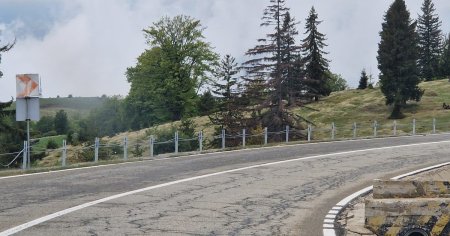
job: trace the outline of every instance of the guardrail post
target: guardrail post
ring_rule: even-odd
[[[332,122],[331,129],[331,139],[334,140],[335,138],[335,124],[336,123]]]
[[[222,129],[222,135],[221,133],[222,141],[222,150],[226,149],[225,148],[225,136],[226,134],[224,129]]]
[[[128,158],[128,152],[127,154],[128,146],[128,137],[125,137],[124,140],[124,160],[127,160]]]
[[[433,118],[433,128],[432,133],[435,134],[436,132],[436,120],[437,119]]]
[[[66,140],[63,140],[62,154],[62,158],[61,163],[62,167],[65,167],[66,165],[67,152],[67,148],[66,144],[67,146]]]
[[[24,141],[23,157],[22,165],[22,169],[25,170],[27,169],[27,158],[28,142],[26,141]]]
[[[268,139],[268,129],[266,126],[264,129],[264,145],[267,145]]]
[[[394,120],[393,125],[393,135],[396,136],[397,134],[397,122],[398,121]]]
[[[246,132],[245,127],[242,131],[242,144],[245,149],[245,145],[246,143],[245,144],[246,138]]]
[[[356,139],[357,135],[357,125],[355,121],[353,124],[353,128],[352,126],[353,130],[353,139]]]
[[[377,127],[378,125],[377,121],[374,121],[373,129],[374,133],[374,137],[377,137]]]
[[[289,125],[286,125],[286,137],[285,138],[287,144],[289,141],[289,132],[290,128]]]
[[[178,154],[178,147],[179,135],[177,130],[175,133],[174,141],[175,143],[175,154]]]
[[[154,137],[152,134],[150,137],[149,145],[150,143],[149,147],[150,145],[150,157],[153,157],[154,155],[154,141],[155,143]]]
[[[99,148],[99,138],[97,137],[95,138],[94,147],[94,162],[96,163],[98,162]]]
[[[311,138],[312,128],[310,124],[309,123],[307,130],[308,142],[312,141],[311,140]]]
[[[203,131],[200,131],[198,135],[199,143],[199,151],[202,152],[203,150]]]

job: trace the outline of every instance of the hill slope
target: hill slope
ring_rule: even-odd
[[[380,126],[382,134],[388,135],[392,133],[393,120],[388,119],[393,107],[385,106],[385,100],[383,95],[379,89],[367,89],[365,90],[350,90],[333,93],[328,97],[317,103],[311,104],[310,107],[318,111],[313,111],[306,109],[300,109],[298,113],[312,121],[316,127],[330,127],[332,122],[335,122],[337,127],[342,127],[346,133],[352,128],[353,122],[357,122],[357,126],[361,126],[363,132],[369,129],[372,133],[372,127],[375,120]],[[420,102],[408,102],[402,111],[407,117],[397,121],[399,132],[407,133],[411,132],[413,119],[416,119],[417,129],[418,132],[424,132],[431,131],[432,127],[432,119],[436,118],[437,129],[449,131],[450,111],[442,108],[443,102],[450,104],[450,83],[446,80],[437,80],[439,81],[423,82],[419,86],[426,91]]]

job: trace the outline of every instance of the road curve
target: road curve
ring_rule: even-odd
[[[13,227],[68,208],[117,194],[203,175],[204,177],[183,181],[114,199],[69,213],[20,231],[19,235],[121,235],[322,235],[322,220],[328,210],[338,201],[350,193],[370,184],[372,179],[392,176],[418,168],[449,161],[450,135],[434,135],[297,145],[219,153],[171,159],[154,160],[95,168],[0,179],[0,233]],[[204,176],[224,171],[219,174]]]

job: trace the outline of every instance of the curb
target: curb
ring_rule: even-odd
[[[329,211],[325,217],[323,223],[323,236],[336,236],[335,225],[337,217],[342,211],[345,208],[353,201],[357,198],[369,194],[372,190],[374,186],[369,186],[356,192],[350,195],[343,199],[339,202],[333,207]],[[401,175],[391,178],[391,180],[397,180],[424,172],[439,168],[445,166],[450,165],[450,162],[440,164],[436,165],[414,171]]]

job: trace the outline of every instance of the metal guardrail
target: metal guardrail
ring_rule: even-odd
[[[268,128],[264,128],[262,133],[250,133],[246,128],[237,134],[228,134],[226,130],[222,130],[220,135],[212,136],[210,142],[216,143],[220,149],[224,150],[228,148],[240,147],[244,148],[253,142],[263,146],[268,145],[271,140],[288,143],[291,142],[293,137],[302,137],[304,141],[309,142],[315,140],[320,141],[364,138],[388,136],[411,135],[415,135],[419,133],[417,128],[419,124],[422,132],[435,133],[439,130],[443,131],[438,125],[443,125],[434,120],[420,123],[413,119],[411,123],[402,123],[395,121],[389,123],[381,124],[376,121],[361,123],[339,124],[332,122],[328,127],[320,127],[309,124],[306,129],[300,130],[291,129],[288,125],[284,130],[269,133]],[[93,145],[68,149],[66,140],[63,140],[62,147],[57,149],[41,149],[31,146],[30,151],[31,154],[46,152],[46,153],[57,152],[60,158],[59,165],[63,167],[68,165],[67,157],[69,152],[74,152],[77,156],[83,154],[85,162],[90,160],[95,163],[99,162],[99,158],[105,156],[111,159],[122,159],[125,161],[129,159],[129,153],[136,157],[145,153],[152,158],[155,156],[158,145],[165,145],[166,149],[173,145],[173,154],[177,155],[180,151],[180,146],[190,142],[189,147],[194,146],[196,150],[182,150],[185,151],[194,151],[203,152],[206,139],[201,130],[196,137],[186,137],[180,138],[178,131],[176,131],[172,139],[164,140],[159,140],[154,135],[150,135],[146,141],[142,139],[130,140],[126,136],[119,145],[119,143],[114,143],[102,144],[99,138],[95,138]],[[27,151],[27,142],[24,142],[24,147],[20,152],[0,154],[0,156],[11,155],[16,155],[9,163],[0,165],[4,167],[9,167],[15,162],[17,163],[18,157],[23,154],[22,168],[27,169],[31,168],[30,162]],[[450,129],[450,123],[443,126]],[[407,130],[408,132],[400,131],[401,130]]]

